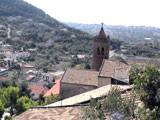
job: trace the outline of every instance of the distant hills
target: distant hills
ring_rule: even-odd
[[[122,41],[127,41],[125,42],[130,41],[128,42],[135,41],[142,41],[149,40],[160,41],[160,28],[153,27],[139,26],[118,26],[104,25],[104,28],[107,35],[111,36],[111,38],[116,39],[118,39]],[[87,24],[71,23],[64,23],[70,26],[71,27],[73,27],[89,33],[89,34],[96,35],[101,26],[101,24]]]
[[[27,3],[22,0],[0,0],[0,25],[5,28],[6,28],[6,30],[2,29],[0,29],[1,30],[0,35],[0,40],[5,40],[11,44],[15,46],[13,47],[17,50],[21,47],[27,48],[26,49],[35,47],[36,48],[40,47],[44,47],[48,48],[51,44],[56,43],[62,47],[63,48],[64,47],[70,52],[77,52],[76,49],[81,48],[78,46],[85,45],[91,45],[92,43],[91,39],[92,39],[91,35],[88,34],[79,30],[69,27],[66,25],[58,21],[46,14],[41,10]],[[6,33],[7,28],[10,24],[11,34],[11,38],[10,40],[6,40],[7,39],[7,31]],[[83,52],[84,51],[88,51],[88,48],[84,47],[80,50]],[[49,44],[44,44],[47,43]]]
[[[116,41],[116,46],[113,48],[115,49],[117,53],[126,55],[127,56],[137,56],[153,58],[159,58],[160,56],[160,28],[153,27],[139,26],[118,26],[104,25],[104,29],[106,34],[110,36],[112,40],[112,44],[115,40],[119,39],[117,40],[123,41],[118,43],[120,43],[118,47],[117,44],[118,42]],[[88,24],[70,23],[64,23],[66,24],[77,29],[87,32],[92,35],[96,35],[101,27],[101,24]]]

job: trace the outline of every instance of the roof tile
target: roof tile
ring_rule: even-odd
[[[71,69],[67,69],[61,81],[61,82],[68,83],[78,84],[89,85],[97,86],[98,84],[98,76],[99,72],[95,71],[87,70],[83,70]]]

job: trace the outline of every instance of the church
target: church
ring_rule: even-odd
[[[93,57],[92,68],[91,70],[82,70],[72,69],[68,68],[65,72],[61,80],[60,81],[60,94],[59,92],[60,99],[63,99],[71,97],[88,91],[110,84],[125,85],[129,84],[129,75],[128,73],[129,65],[126,63],[115,60],[109,60],[110,41],[110,37],[105,35],[103,24],[98,35],[94,37]]]

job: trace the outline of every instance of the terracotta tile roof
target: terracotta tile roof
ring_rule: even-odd
[[[99,75],[99,76],[110,77],[114,77],[121,78],[125,77],[126,78],[127,77],[128,79],[129,76],[127,72],[127,71],[129,68],[130,67],[126,64],[118,61],[104,60],[102,64],[101,69]]]
[[[11,55],[13,53],[9,51],[6,52],[7,55]]]
[[[61,80],[57,81],[58,82],[54,85],[53,86],[49,91],[44,94],[44,97],[49,96],[52,94],[55,95],[60,93],[60,81]]]
[[[8,81],[12,79],[8,77],[0,77],[0,81]]]
[[[26,77],[27,82],[28,81],[35,77],[36,76],[29,75],[31,76]]]
[[[17,115],[14,119],[13,117],[13,120],[80,120],[79,117],[79,108],[77,107],[58,107],[56,108],[36,108],[30,109],[23,113],[18,116]]]
[[[118,87],[122,90],[126,90],[131,88],[131,86],[129,85],[108,85],[101,87],[94,90],[89,91],[75,96],[59,101],[45,106],[48,107],[63,106],[74,105],[86,102],[93,98],[98,98],[103,97],[110,91],[112,87]]]
[[[100,72],[88,70],[83,70],[71,69],[67,69],[61,81],[61,82],[68,83],[78,84],[89,85],[97,86],[98,84],[98,73]]]
[[[29,85],[29,90],[30,88],[32,90],[31,94],[34,94],[39,96],[42,92],[43,93],[45,94],[48,90],[44,87],[37,86],[31,85]]]

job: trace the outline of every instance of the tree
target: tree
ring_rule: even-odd
[[[142,102],[143,102],[144,106],[140,108],[139,107],[139,112],[140,110],[142,115],[143,115],[142,113],[145,113],[143,117],[144,120],[151,120],[148,118],[154,118],[154,120],[158,120],[160,117],[160,72],[159,68],[155,65],[148,65],[144,67],[135,67],[134,65],[134,69],[130,69],[131,77],[134,81],[134,89]]]
[[[80,118],[86,120],[104,120],[105,119],[104,112],[102,108],[102,103],[99,101],[94,100],[96,99],[92,99],[88,107],[86,106],[87,107],[82,107],[80,113]]]
[[[45,105],[53,103],[58,101],[59,100],[59,96],[57,95],[50,94],[52,95],[45,97],[45,104],[44,102]]]
[[[4,112],[4,104],[3,106],[1,99],[0,102],[0,118],[1,118]]]
[[[14,70],[9,73],[9,77],[13,80],[17,80],[18,79],[20,75],[20,71],[18,70]]]
[[[36,101],[31,100],[33,99],[26,97],[28,96],[23,96],[18,99],[17,100],[16,108],[17,114],[19,114],[23,112],[33,106],[37,106],[38,104],[38,102]]]
[[[7,102],[6,106],[9,107],[11,107],[10,111],[11,115],[11,117],[14,113],[13,108],[14,110],[18,97],[19,99],[19,88],[18,87],[14,87],[10,86],[11,87],[6,88],[5,97],[7,101]]]
[[[91,66],[89,64],[85,64],[85,67],[83,68],[87,69],[91,69]]]
[[[107,116],[111,117],[113,114],[117,114],[118,113],[121,117],[125,117],[126,120],[129,120],[134,118],[135,117],[134,112],[136,108],[135,100],[136,96],[135,98],[134,93],[133,95],[132,93],[130,98],[125,98],[121,96],[122,92],[119,88],[113,87],[108,93],[104,99],[102,100],[91,100],[90,105],[87,107],[82,107],[82,109],[80,115],[81,118],[87,120],[96,120],[94,119],[101,120],[105,120]]]
[[[28,88],[28,84],[27,83],[23,81],[19,86],[19,96],[22,97],[20,96],[25,96],[30,97],[31,90],[29,89]]]

